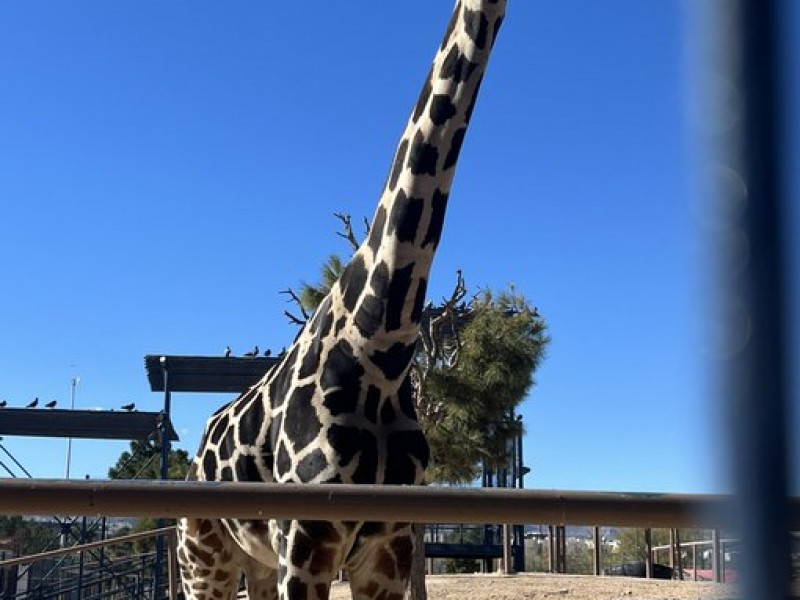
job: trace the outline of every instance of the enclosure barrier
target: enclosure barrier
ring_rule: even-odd
[[[315,520],[352,520],[485,523],[536,523],[685,528],[695,527],[718,528],[731,527],[733,502],[730,496],[492,489],[337,484],[299,485],[232,482],[122,481],[28,480],[0,480],[0,514],[33,515],[56,513],[136,517],[279,518]],[[800,529],[800,499],[791,500],[792,529]]]
[[[148,538],[160,536],[167,536],[171,543],[174,543],[175,531],[175,527],[164,527],[136,533],[128,534],[94,542],[89,542],[52,550],[41,552],[34,555],[30,555],[13,558],[0,561],[0,568],[4,568],[28,564],[34,560],[38,560],[50,558],[56,558],[73,554],[76,552],[92,550],[108,546],[121,544]]]
[[[172,526],[119,536],[98,541],[81,543],[76,545],[0,561],[0,571],[20,567],[28,567],[34,562],[45,559],[62,558],[72,554],[80,553],[82,566],[84,552],[127,543],[149,538],[162,538],[166,540],[166,591],[168,600],[177,600],[179,585],[176,527]],[[77,591],[78,600],[84,597],[84,591],[92,590],[97,586],[103,585],[102,581],[96,579],[85,582],[87,590],[83,587],[80,574],[75,588],[61,588],[44,595],[40,589],[31,596],[31,591],[27,590],[21,593],[12,593],[10,589],[3,590],[0,584],[0,598],[12,599],[17,598],[46,598],[71,599],[71,591]],[[96,600],[103,598],[125,598],[125,594],[121,596],[113,591],[88,595]],[[158,575],[153,575],[153,590],[159,590]],[[111,571],[111,578],[119,583],[119,575]],[[147,598],[139,590],[133,598]],[[159,569],[157,561],[155,569]]]

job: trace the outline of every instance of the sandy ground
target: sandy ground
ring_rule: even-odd
[[[735,589],[731,586],[710,583],[636,579],[624,577],[601,577],[570,575],[520,574],[512,576],[488,575],[436,575],[427,577],[428,596],[430,600],[504,600],[560,598],[566,600],[729,600],[736,598]],[[351,597],[347,583],[335,582],[332,587],[331,600],[345,600]]]

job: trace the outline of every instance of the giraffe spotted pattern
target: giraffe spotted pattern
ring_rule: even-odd
[[[243,481],[293,483],[420,484],[428,461],[428,446],[417,421],[408,374],[416,345],[432,259],[440,240],[453,174],[487,62],[504,14],[505,0],[462,0],[457,2],[446,32],[400,142],[366,240],[284,357],[262,380],[211,417],[188,478],[203,481]],[[355,600],[401,600],[410,574],[413,538],[409,523],[326,522],[277,519],[253,520],[187,518],[179,522],[179,554],[184,594],[191,600],[231,600],[244,573],[250,599],[312,600],[328,598],[330,582],[340,569],[347,570]]]

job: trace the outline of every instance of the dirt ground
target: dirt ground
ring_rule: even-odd
[[[570,575],[519,574],[511,576],[491,575],[436,575],[427,577],[429,600],[506,600],[560,598],[566,600],[731,600],[736,598],[735,589],[731,586],[711,583],[637,579],[625,577],[601,577]],[[348,584],[336,582],[332,585],[331,600],[345,600],[351,598]]]

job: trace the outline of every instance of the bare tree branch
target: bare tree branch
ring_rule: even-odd
[[[430,326],[431,336],[434,346],[434,356],[435,360],[445,359],[449,369],[457,365],[458,355],[461,348],[460,329],[458,325],[459,315],[458,305],[467,293],[462,272],[459,268],[456,273],[457,277],[454,289],[449,299],[443,299],[443,309],[441,313],[431,320]],[[446,325],[450,326],[453,342],[449,349],[445,345],[446,339],[442,332]]]
[[[284,314],[289,320],[293,324],[300,326],[304,326],[307,321],[299,318],[294,315],[287,310],[284,310]]]
[[[461,270],[457,270],[457,280],[450,298],[443,299],[441,312],[429,320],[427,330],[422,333],[421,338],[426,363],[421,373],[423,381],[428,371],[438,365],[450,369],[457,365],[461,345],[459,321],[468,310],[466,306],[462,301],[466,294],[466,287]],[[449,325],[450,331],[444,336],[444,328]],[[429,310],[433,307],[429,306]]]
[[[342,232],[337,232],[337,235],[347,240],[351,247],[354,251],[358,249],[360,245],[353,232],[351,216],[349,214],[341,213],[334,213],[334,216],[341,221],[344,231]]]
[[[303,318],[302,319],[294,315],[287,310],[284,311],[284,315],[289,319],[291,323],[302,326],[305,325],[309,318],[309,316],[302,304],[301,300],[291,288],[286,289],[279,292],[290,297],[286,302],[293,302],[300,310]]]

